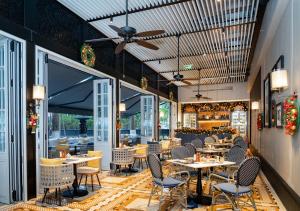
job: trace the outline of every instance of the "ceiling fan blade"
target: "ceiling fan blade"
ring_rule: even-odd
[[[174,81],[171,81],[167,83],[166,86],[168,86],[174,83],[172,82]]]
[[[122,33],[122,30],[118,27],[113,25],[109,25],[109,27],[119,34],[120,33]]]
[[[200,97],[203,99],[207,99],[208,100],[213,99],[209,97]]]
[[[156,46],[150,43],[143,40],[135,40],[135,41],[137,44],[149,49],[156,50],[160,49]]]
[[[115,50],[115,54],[119,54],[124,48],[126,44],[126,43],[127,42],[123,41],[119,43]]]
[[[150,31],[146,31],[135,34],[136,37],[146,37],[155,36],[165,33],[165,30],[154,30]]]
[[[112,40],[117,39],[121,39],[118,37],[114,37],[116,38],[102,38],[94,39],[86,40],[84,41],[88,43],[91,42],[99,42]]]
[[[188,81],[184,80],[180,81],[188,85],[192,85],[192,83]]]

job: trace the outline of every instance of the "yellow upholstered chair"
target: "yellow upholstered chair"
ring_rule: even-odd
[[[82,180],[83,176],[85,176],[85,186],[87,186],[87,182],[88,176],[90,176],[92,184],[92,191],[94,190],[93,183],[93,177],[96,176],[100,187],[101,187],[100,179],[99,178],[98,174],[100,173],[101,169],[101,165],[102,157],[103,155],[101,151],[88,151],[88,156],[91,157],[97,157],[97,159],[90,161],[87,162],[87,166],[83,166],[78,168],[76,173],[80,175],[79,187]]]
[[[163,140],[161,141],[162,151],[162,155],[163,157],[167,156],[169,158],[171,154],[170,155],[171,145],[171,141],[169,140]]]
[[[143,160],[145,161],[147,168],[148,166],[147,159],[148,149],[148,145],[146,144],[140,144],[136,145],[136,148],[135,153],[133,157],[134,157],[134,162],[133,166],[137,160],[139,164],[139,168],[143,168]]]

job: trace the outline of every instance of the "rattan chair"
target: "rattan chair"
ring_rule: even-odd
[[[134,162],[133,166],[137,160],[138,161],[139,167],[139,168],[143,169],[143,159],[145,162],[147,167],[148,165],[147,161],[148,149],[148,145],[146,144],[139,144],[135,147],[137,147],[133,156],[134,156]]]
[[[164,159],[165,157],[165,156],[169,158],[171,154],[170,152],[171,150],[171,141],[169,140],[163,140],[159,143],[161,143],[162,151],[162,155]]]
[[[206,137],[204,141],[204,142],[206,145],[213,144],[217,141],[212,137],[210,136],[208,137]]]
[[[189,152],[188,157],[193,157],[196,152],[196,148],[193,144],[189,143],[188,143],[186,144],[185,145],[185,146],[188,151]]]
[[[237,146],[233,146],[229,151],[227,155],[226,160],[233,162],[235,162],[235,165],[227,167],[226,170],[217,172],[211,173],[209,177],[211,179],[214,177],[218,179],[229,181],[231,180],[235,180],[237,171],[236,170],[239,166],[245,159],[245,152],[241,147],[236,145]]]
[[[186,147],[182,146],[178,146],[178,147],[172,149],[171,152],[172,159],[184,159],[191,156],[189,156],[190,154],[190,153],[188,149]]]
[[[237,178],[235,183],[227,182],[229,183],[220,183],[212,186],[213,195],[212,200],[212,204],[216,204],[216,199],[221,196],[225,196],[227,200],[232,204],[233,210],[242,210],[242,205],[238,199],[242,196],[246,195],[250,201],[253,208],[256,210],[256,206],[255,202],[253,198],[253,193],[252,186],[259,172],[261,164],[259,158],[255,157],[250,157],[252,158],[248,158],[242,162],[237,172]],[[215,195],[216,191],[221,192],[220,194]],[[243,203],[243,205],[247,205],[249,201]],[[211,206],[211,210],[213,210],[213,206]]]
[[[203,141],[202,143],[201,139],[195,139],[191,141],[191,145],[192,144],[197,148],[203,148]]]
[[[133,148],[129,147],[126,147],[122,148],[117,148],[113,149],[113,161],[112,163],[117,166],[121,171],[122,166],[130,168],[133,165],[134,161],[134,152]],[[115,170],[115,174],[116,172],[118,168],[116,168]]]
[[[77,174],[80,175],[79,186],[80,186],[82,179],[85,175],[85,185],[87,188],[87,180],[89,176],[91,178],[92,188],[92,192],[94,189],[94,183],[93,179],[95,175],[96,177],[99,185],[101,188],[101,183],[98,175],[101,171],[101,165],[102,155],[103,155],[101,151],[88,151],[88,156],[93,157],[98,157],[98,159],[97,160],[89,161],[87,162],[87,166],[78,167],[77,170]]]
[[[40,187],[44,189],[44,195],[42,201],[43,204],[50,189],[55,189],[56,197],[56,199],[58,195],[58,201],[60,207],[61,205],[61,188],[67,187],[70,192],[70,195],[72,195],[70,190],[69,187],[72,186],[75,177],[73,174],[73,164],[64,164],[54,163],[47,162],[47,164],[40,164]]]
[[[153,141],[154,142],[147,142],[148,146],[148,152],[149,154],[153,154],[160,155],[162,151],[162,147],[161,143]]]
[[[246,143],[242,137],[240,136],[239,136],[235,138],[233,142],[235,146],[236,145],[239,146],[245,150],[243,151],[246,151],[248,147]]]
[[[168,190],[168,193],[172,201],[174,197],[178,197],[179,202],[186,208],[187,206],[187,181],[189,180],[190,176],[189,177],[189,172],[185,171],[177,172],[173,174],[171,174],[166,177],[164,177],[160,160],[156,154],[149,154],[148,157],[148,161],[150,169],[153,179],[152,184],[153,182],[153,185],[149,199],[148,204],[148,208],[149,206],[151,201],[152,195],[156,194],[160,196],[159,205],[159,211],[160,209],[161,204],[163,201],[163,195],[165,191],[163,190]]]

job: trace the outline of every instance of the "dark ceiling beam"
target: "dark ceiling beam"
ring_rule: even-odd
[[[226,53],[236,52],[245,51],[250,49],[252,49],[248,47],[246,48],[237,49],[231,50],[226,50],[224,49],[220,51],[206,52],[197,53],[197,54],[180,55],[180,58],[192,57],[197,56],[204,56],[217,54],[224,53],[228,52]],[[175,59],[177,58],[177,54],[176,56],[170,56],[158,58],[144,60],[141,62],[148,62],[159,61],[166,60]]]
[[[182,32],[166,33],[158,36],[148,37],[144,38],[144,40],[152,40],[165,38],[177,36],[179,34],[183,35],[190,34],[205,32],[217,30],[230,28],[235,27],[237,27],[245,25],[250,25],[255,23],[255,21],[249,21],[251,22],[247,22],[235,24],[219,27],[214,27],[206,29],[202,29],[193,31],[186,31]],[[242,18],[241,21],[243,20]]]
[[[177,4],[192,1],[190,0],[168,0],[167,3],[163,3],[159,2],[155,4],[151,4],[146,6],[132,9],[130,10],[129,8],[128,14],[131,14],[145,11],[159,8],[163,7],[170,6]],[[112,14],[101,16],[94,18],[88,19],[87,22],[92,22],[101,20],[116,17],[126,15],[126,11],[124,10],[122,11],[116,12]]]

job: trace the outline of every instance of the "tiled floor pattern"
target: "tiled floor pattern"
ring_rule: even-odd
[[[66,211],[70,210],[75,211],[81,211],[85,210],[90,211],[104,211],[108,210],[121,211],[131,211],[158,210],[158,200],[157,196],[152,199],[150,207],[147,207],[148,199],[152,184],[151,185],[152,178],[149,170],[147,170],[128,176],[122,175],[116,176],[112,176],[106,173],[101,174],[102,189],[97,186],[95,191],[90,193],[87,197],[78,199],[71,200],[63,199],[63,206],[60,207],[55,205],[41,204],[40,198],[6,208],[1,210],[24,211],[39,211],[62,210]],[[280,210],[277,202],[274,198],[271,189],[266,184],[260,175],[257,179],[254,185],[255,189],[254,197],[259,211],[276,211]],[[172,203],[167,200],[162,206],[160,210],[184,211],[178,204]],[[232,210],[227,202],[220,205],[214,206],[213,205],[212,210]],[[203,181],[203,187],[205,192],[208,193],[209,188],[209,184],[207,181]],[[193,210],[199,211],[206,210],[210,210],[210,207],[201,207]],[[254,210],[250,207],[242,210]],[[191,189],[195,189],[195,185],[191,185]],[[90,184],[89,179],[87,184]]]

